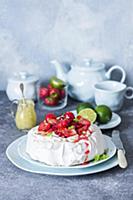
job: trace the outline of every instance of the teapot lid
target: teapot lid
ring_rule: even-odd
[[[17,82],[30,83],[38,81],[40,79],[38,77],[32,74],[29,74],[29,73],[25,71],[20,71],[22,72],[15,73],[7,80],[10,82]]]
[[[78,61],[77,64],[73,65],[76,67],[77,67],[82,70],[82,69],[86,70],[90,70],[94,71],[99,70],[105,68],[105,64],[101,62],[94,61],[93,59],[83,59],[82,61]]]

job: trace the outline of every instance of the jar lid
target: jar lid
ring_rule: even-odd
[[[40,79],[38,77],[32,74],[29,74],[29,73],[25,71],[20,71],[22,72],[15,73],[7,80],[10,82],[17,82],[30,83],[38,81]]]

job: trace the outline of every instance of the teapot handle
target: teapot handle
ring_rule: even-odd
[[[14,119],[15,117],[16,110],[15,112],[14,108],[14,105],[17,104],[18,104],[18,100],[14,99],[16,100],[13,100],[10,107],[11,115]]]
[[[125,98],[126,97],[128,99],[133,99],[133,87],[130,87],[130,86],[126,88]],[[127,93],[130,92],[130,94]]]
[[[124,82],[126,78],[126,74],[125,70],[121,67],[117,65],[115,65],[111,67],[106,73],[107,80],[108,79],[112,78],[111,77],[112,72],[115,70],[117,70],[121,72],[122,76],[120,82],[123,83]]]

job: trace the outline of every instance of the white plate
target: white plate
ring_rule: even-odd
[[[74,166],[70,166],[66,167],[62,166],[50,166],[46,164],[42,163],[38,161],[36,161],[30,158],[30,156],[26,153],[25,149],[26,151],[26,146],[27,136],[23,136],[22,140],[21,141],[18,145],[18,152],[20,156],[21,157],[25,160],[33,164],[39,165],[43,167],[44,166],[50,168],[82,168],[91,167],[101,163],[105,162],[115,155],[116,151],[116,148],[114,144],[109,136],[104,135],[104,136],[106,147],[104,148],[108,149],[107,153],[108,157],[107,159],[96,162],[92,161],[84,165],[83,164]]]
[[[101,172],[112,168],[118,165],[118,161],[116,156],[113,156],[112,158],[105,162],[98,165],[92,167],[80,168],[68,168],[70,169],[64,168],[50,168],[33,164],[25,160],[21,157],[20,156],[18,152],[18,144],[22,141],[24,136],[16,140],[8,146],[7,151],[6,149],[6,154],[9,160],[17,167],[21,169],[26,171],[35,173],[52,175],[65,176],[73,176],[91,174]]]
[[[102,124],[98,125],[100,129],[109,129],[113,128],[117,126],[121,123],[121,118],[118,114],[113,112],[112,115],[112,119],[106,124]],[[77,115],[77,114],[76,110],[72,110],[71,113],[72,111],[75,116]]]

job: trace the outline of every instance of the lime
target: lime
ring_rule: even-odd
[[[82,110],[86,108],[90,108],[93,109],[93,105],[92,107],[91,103],[87,102],[83,102],[83,103],[78,104],[76,110],[78,114],[81,110]]]
[[[94,123],[96,121],[97,115],[95,111],[93,109],[89,108],[86,108],[82,110],[77,114],[88,120],[92,123]]]
[[[96,107],[95,110],[97,112],[98,120],[99,123],[105,124],[111,120],[112,116],[112,112],[110,108],[108,106],[104,105],[100,105]]]
[[[65,82],[60,79],[58,79],[58,78],[54,76],[54,78],[53,76],[50,80],[50,83],[53,88],[63,89],[66,84]]]

